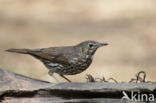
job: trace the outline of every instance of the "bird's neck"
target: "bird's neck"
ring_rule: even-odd
[[[80,57],[85,59],[88,60],[92,60],[94,54],[90,54],[87,50],[87,49],[84,48],[78,45],[79,46],[75,46],[75,50],[78,51],[79,51],[79,55]]]

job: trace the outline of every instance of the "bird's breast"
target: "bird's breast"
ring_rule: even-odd
[[[69,67],[76,69],[80,69],[84,70],[87,69],[90,64],[91,64],[92,60],[91,58],[86,59],[88,58],[73,58],[71,62],[70,63],[71,66]]]

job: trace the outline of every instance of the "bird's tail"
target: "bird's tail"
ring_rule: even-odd
[[[20,53],[25,54],[29,54],[27,53],[31,50],[27,49],[9,49],[4,51],[11,52]]]

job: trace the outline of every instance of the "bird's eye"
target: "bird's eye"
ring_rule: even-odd
[[[94,45],[90,43],[89,46],[91,49]]]

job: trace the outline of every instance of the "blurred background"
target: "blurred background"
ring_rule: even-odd
[[[86,40],[95,40],[101,42],[106,42],[111,45],[98,49],[94,57],[93,63],[91,65],[86,71],[80,74],[73,76],[66,76],[71,80],[76,82],[80,82],[85,81],[86,74],[91,74],[96,77],[100,77],[104,76],[107,78],[112,77],[120,81],[129,81],[138,72],[142,70],[147,73],[147,80],[156,81],[156,13],[156,0],[120,0],[116,1],[112,0],[0,0],[0,56],[1,58],[0,63],[0,67],[8,70],[14,72],[22,74],[31,77],[43,80],[57,82],[47,74],[48,71],[40,61],[28,55],[24,55],[20,54],[3,52],[3,50],[11,48],[37,48],[57,46],[63,46],[74,45]],[[61,81],[65,81],[56,74],[54,75]]]

